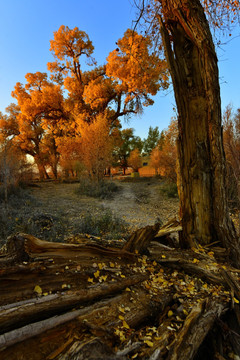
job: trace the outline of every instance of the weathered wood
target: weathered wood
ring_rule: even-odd
[[[168,354],[167,360],[189,360],[193,359],[196,354],[198,349],[201,344],[216,320],[226,309],[226,305],[218,300],[214,300],[207,302],[204,300],[195,307],[192,310],[186,319],[184,325],[171,347]]]
[[[39,239],[31,235],[22,233],[19,233],[15,235],[8,238],[6,246],[8,256],[14,257],[17,262],[27,261],[31,258],[47,258],[53,256],[68,258],[90,258],[96,255],[107,255],[115,257],[123,256],[127,258],[133,258],[134,255],[123,249],[106,248],[99,245],[83,244],[73,244],[50,242]]]
[[[137,292],[131,293],[127,292],[107,300],[99,301],[91,306],[46,319],[42,321],[36,322],[6,333],[0,336],[0,347],[2,350],[2,356],[4,356],[5,349],[18,343],[29,339],[35,336],[40,337],[42,333],[45,336],[46,331],[54,328],[57,333],[57,326],[75,320],[72,329],[82,327],[89,330],[95,337],[100,335],[105,338],[113,338],[114,330],[119,326],[120,328],[123,321],[116,314],[124,314],[118,310],[121,306],[121,309],[127,308],[126,312],[124,315],[124,321],[131,327],[137,326],[164,309],[170,302],[173,296],[162,294],[161,300],[155,301],[141,289]]]
[[[123,279],[117,282],[106,282],[93,287],[89,287],[85,289],[81,289],[75,292],[70,291],[65,294],[55,294],[49,295],[39,298],[34,298],[23,302],[23,301],[5,306],[0,307],[0,333],[2,329],[8,330],[15,326],[22,326],[27,323],[48,317],[57,314],[61,311],[65,311],[78,305],[83,305],[95,299],[99,300],[106,296],[113,295],[123,290],[127,287],[134,285],[145,280],[148,277],[145,275],[136,275],[129,278]]]
[[[182,231],[182,227],[180,222],[175,218],[171,219],[167,222],[167,223],[162,226],[161,226],[159,230],[155,236],[155,237],[159,237],[159,238],[170,234],[174,232],[178,232]]]
[[[224,279],[227,284],[232,291],[235,295],[238,300],[240,301],[240,286],[239,284],[230,272],[225,270],[226,269],[221,268],[220,271],[220,272]]]
[[[152,226],[147,226],[143,228],[136,230],[129,238],[127,242],[124,246],[123,249],[128,252],[143,254],[146,253],[149,243],[153,240],[157,233],[160,227],[160,223],[158,223]]]
[[[222,266],[217,264],[212,251],[205,252],[203,248],[190,250],[175,249],[155,242],[153,235],[157,230],[153,227],[147,227],[135,233],[127,244],[131,249],[131,253],[125,249],[108,248],[87,242],[79,244],[62,244],[45,242],[25,234],[18,234],[9,241],[8,254],[14,257],[16,252],[21,254],[20,259],[25,253],[30,257],[22,263],[18,263],[13,266],[0,268],[0,333],[0,358],[11,360],[22,356],[23,349],[27,349],[26,357],[33,360],[118,359],[126,359],[134,355],[140,359],[191,359],[197,352],[204,337],[213,326],[218,315],[224,312],[226,307],[231,307],[230,294],[214,284],[220,285],[234,292],[236,299],[239,295],[238,274],[236,269],[236,278],[228,267],[222,273]],[[40,297],[33,298],[35,285],[41,286],[40,293],[53,294]],[[192,305],[202,301],[187,317]],[[135,250],[149,253],[143,256],[134,254]],[[238,349],[238,342],[234,341],[231,349]],[[35,351],[41,343],[41,351]],[[200,339],[194,338],[199,331]],[[204,284],[202,280],[209,282],[210,286]],[[15,249],[16,239],[18,244]]]
[[[46,331],[62,324],[70,321],[80,316],[92,311],[96,308],[100,308],[101,306],[105,306],[109,304],[112,300],[100,302],[89,307],[86,307],[82,309],[69,312],[62,315],[57,316],[46,319],[38,322],[32,323],[20,328],[11,331],[4,334],[0,335],[0,350],[6,348],[15,344],[26,340],[35,336],[43,333]]]

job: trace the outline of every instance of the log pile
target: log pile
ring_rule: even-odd
[[[5,251],[0,257],[0,359],[66,360],[75,359],[165,359],[169,360],[210,359],[238,359],[240,352],[240,300],[239,271],[224,264],[225,250],[218,248],[182,250],[166,245],[166,236],[173,232],[182,230],[180,224],[176,222],[160,228],[159,224],[136,231],[122,247],[112,247],[97,238],[79,238],[77,243],[50,243],[26,234],[16,234],[8,239]]]

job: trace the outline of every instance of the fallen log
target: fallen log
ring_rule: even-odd
[[[185,359],[193,359],[210,330],[220,322],[224,324],[227,319],[221,316],[239,300],[239,279],[238,271],[217,263],[212,251],[201,249],[183,251],[154,243],[158,225],[141,229],[133,234],[123,248],[104,247],[98,244],[89,242],[78,244],[62,244],[45,242],[26,234],[18,234],[10,238],[7,247],[6,258],[15,259],[16,263],[6,267],[6,262],[0,260],[0,347],[0,358],[7,360],[20,358],[37,360],[104,359]],[[236,343],[231,346],[233,352],[239,349]]]
[[[64,257],[65,259],[70,258],[80,258],[84,259],[91,258],[96,255],[99,256],[99,255],[115,257],[123,256],[127,258],[132,258],[133,254],[130,253],[124,249],[120,249],[108,248],[100,246],[101,245],[81,244],[55,243],[41,240],[31,235],[22,233],[19,233],[8,238],[6,246],[7,250],[7,257],[12,260],[13,258],[15,263],[18,262],[29,261],[30,258],[48,258],[53,256]]]
[[[134,285],[145,280],[148,276],[144,275],[136,275],[129,278],[123,279],[117,282],[106,282],[102,284],[99,284],[95,287],[89,287],[85,289],[81,289],[75,292],[68,291],[66,294],[53,294],[38,298],[34,298],[0,307],[0,334],[2,329],[9,331],[13,326],[21,326],[27,324],[30,320],[35,321],[39,319],[54,315],[72,308],[75,306],[81,306],[96,299],[99,300],[109,295],[113,296],[115,294],[122,291],[127,287]]]
[[[124,245],[123,250],[129,252],[142,254],[146,253],[147,248],[158,232],[160,227],[160,223],[158,223],[152,226],[147,226],[143,228],[136,230],[129,238],[126,244]]]

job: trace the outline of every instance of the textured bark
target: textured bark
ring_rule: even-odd
[[[235,230],[229,215],[226,196],[225,175],[225,158],[222,137],[220,89],[219,84],[217,58],[210,30],[203,9],[199,0],[161,0],[163,17],[159,15],[159,19],[164,46],[172,78],[179,117],[179,136],[178,143],[180,179],[179,184],[180,208],[183,230],[181,240],[183,246],[194,246],[197,241],[204,245],[216,240],[220,241],[229,251],[231,260],[238,266],[240,265],[240,249]]]
[[[225,322],[218,318],[228,308],[232,306],[229,293],[220,289],[219,284],[226,290],[230,288],[236,299],[240,300],[240,294],[237,275],[231,267],[231,274],[226,266],[223,272],[211,254],[190,250],[164,249],[157,243],[149,244],[149,237],[142,237],[145,231],[140,231],[140,241],[131,242],[131,252],[143,245],[152,255],[137,256],[118,248],[107,248],[88,243],[79,245],[47,242],[37,239],[30,235],[20,234],[8,238],[6,258],[14,259],[18,263],[8,267],[0,262],[0,357],[5,360],[20,359],[44,360],[103,359],[121,360],[133,357],[141,359],[193,359],[205,337],[217,320],[225,327]],[[236,332],[232,349],[239,349],[238,338],[239,331],[228,325],[229,333]],[[193,305],[200,303],[197,307],[192,310]],[[204,285],[203,291],[203,280],[208,281]]]
[[[152,226],[147,226],[143,228],[139,229],[132,234],[129,238],[123,249],[126,251],[132,252],[136,252],[140,254],[146,253],[148,247],[150,243],[158,233],[160,226],[158,222],[157,224],[156,224]]]

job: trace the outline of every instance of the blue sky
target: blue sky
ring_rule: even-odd
[[[126,29],[130,27],[135,16],[135,10],[131,4],[131,0],[40,0],[0,0],[0,47],[1,51],[0,64],[0,111],[4,112],[7,106],[14,101],[10,94],[17,82],[25,83],[25,73],[38,71],[47,72],[46,63],[54,60],[49,50],[50,45],[49,41],[53,38],[53,32],[58,30],[61,25],[66,25],[71,28],[76,26],[87,33],[95,48],[94,55],[99,65],[103,64],[110,51],[117,47],[115,42],[122,37]],[[220,76],[222,103],[223,109],[228,103],[232,102],[235,108],[240,107],[240,69],[239,65],[240,51],[240,37],[233,38],[229,43],[218,50]],[[147,136],[149,126],[158,126],[160,130],[168,127],[171,117],[175,114],[173,109],[175,105],[173,92],[169,91],[165,93],[159,93],[155,98],[155,103],[152,107],[148,107],[140,117],[132,118],[128,124],[123,123],[123,127],[131,127],[135,128],[135,134],[143,138]]]

